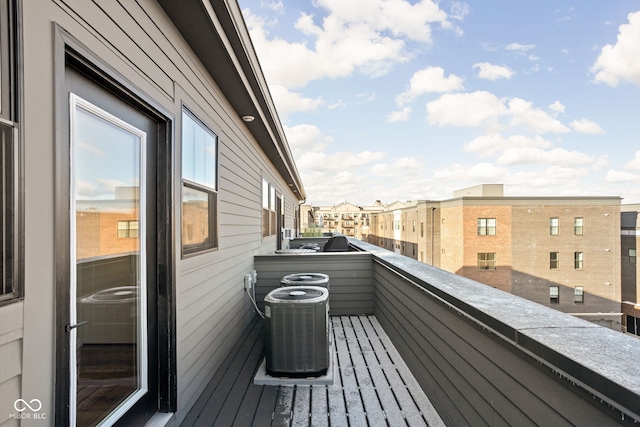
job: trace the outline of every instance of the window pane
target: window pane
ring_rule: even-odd
[[[577,303],[583,303],[584,301],[584,293],[582,285],[574,288],[574,302]]]
[[[581,252],[575,252],[574,255],[574,265],[575,269],[582,269],[583,267],[583,253]]]
[[[559,267],[559,253],[557,252],[551,252],[550,255],[550,268],[553,269],[558,269]]]
[[[209,214],[210,210],[209,201],[209,193],[185,186],[183,188],[182,215],[182,244],[185,249],[197,247],[213,247],[213,243],[210,238],[210,231],[209,227],[210,221]]]
[[[217,153],[217,140],[216,136],[188,113],[183,111],[182,120],[182,154],[183,178],[199,184],[213,189],[217,189],[216,177]]]

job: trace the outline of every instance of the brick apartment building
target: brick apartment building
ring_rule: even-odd
[[[640,335],[640,286],[638,286],[640,276],[637,266],[637,253],[640,225],[640,205],[637,204],[633,205],[622,205],[621,210],[621,266],[622,288],[622,299],[623,325],[629,333]]]
[[[617,197],[504,197],[502,184],[487,184],[456,191],[452,199],[441,201],[417,201],[385,208],[383,212],[371,214],[369,242],[446,270],[593,322],[619,330],[621,326],[621,250],[620,223],[621,199]]]
[[[323,232],[333,232],[356,238],[360,240],[366,240],[369,233],[371,213],[379,212],[385,209],[380,202],[372,206],[359,206],[346,202],[331,206],[321,206],[301,205],[301,228],[303,231],[313,228]]]

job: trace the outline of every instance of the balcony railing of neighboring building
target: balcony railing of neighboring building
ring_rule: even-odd
[[[255,266],[258,272],[256,299],[261,302],[268,292],[278,286],[281,278],[290,273],[316,271],[330,275],[330,310],[332,315],[374,314],[447,425],[639,425],[640,417],[640,365],[637,360],[640,349],[640,340],[599,326],[499,290],[444,271],[370,244],[350,239],[351,252],[289,255],[260,255],[255,257]]]

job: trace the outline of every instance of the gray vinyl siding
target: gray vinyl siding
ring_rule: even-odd
[[[371,256],[369,253],[351,252],[342,253],[320,253],[301,255],[267,255],[255,257],[255,266],[258,278],[255,291],[257,304],[260,309],[264,310],[264,297],[272,290],[280,286],[280,281],[284,276],[295,273],[320,273],[329,275],[330,299],[330,315],[374,314],[374,286]]]
[[[54,70],[53,47],[61,29],[78,40],[99,59],[98,66],[114,70],[137,91],[153,102],[158,109],[173,119],[173,142],[176,150],[174,200],[177,345],[178,405],[176,421],[180,422],[218,367],[253,315],[252,306],[244,291],[243,276],[253,269],[253,255],[273,252],[276,247],[275,237],[261,238],[261,182],[263,175],[285,198],[285,227],[293,227],[293,212],[298,201],[222,93],[160,6],[154,1],[126,2],[74,0],[29,1],[23,1],[24,40],[25,122],[27,129],[24,140],[26,181],[25,335],[31,336],[24,348],[25,372],[30,370],[30,376],[21,379],[19,366],[13,360],[22,341],[12,331],[9,343],[1,340],[9,335],[0,332],[0,352],[7,351],[11,357],[11,372],[2,370],[1,395],[10,397],[10,405],[18,394],[42,400],[44,410],[53,420],[53,383],[55,362],[52,321],[55,317],[55,276],[52,251],[55,233],[53,222],[55,202],[51,187],[42,183],[55,181],[53,136],[55,132],[55,80],[48,70]],[[181,173],[180,168],[180,120],[183,103],[219,137],[218,222],[219,250],[181,259],[180,230]],[[9,317],[6,312],[16,305],[0,308],[0,324],[2,328]],[[9,413],[0,405],[2,417]]]
[[[0,347],[0,397],[0,425],[5,426],[19,425],[17,419],[10,419],[10,414],[16,414],[14,407],[14,402],[21,397],[22,363],[23,335],[23,304],[20,302],[0,307]]]

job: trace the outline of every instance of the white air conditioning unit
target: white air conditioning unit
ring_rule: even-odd
[[[291,377],[314,377],[326,374],[330,362],[329,343],[329,320],[328,289],[314,286],[290,286],[274,289],[265,298],[265,326],[266,370],[269,375]]]
[[[292,228],[284,228],[283,227],[282,232],[283,239],[287,239],[290,240],[295,238],[295,230]]]

